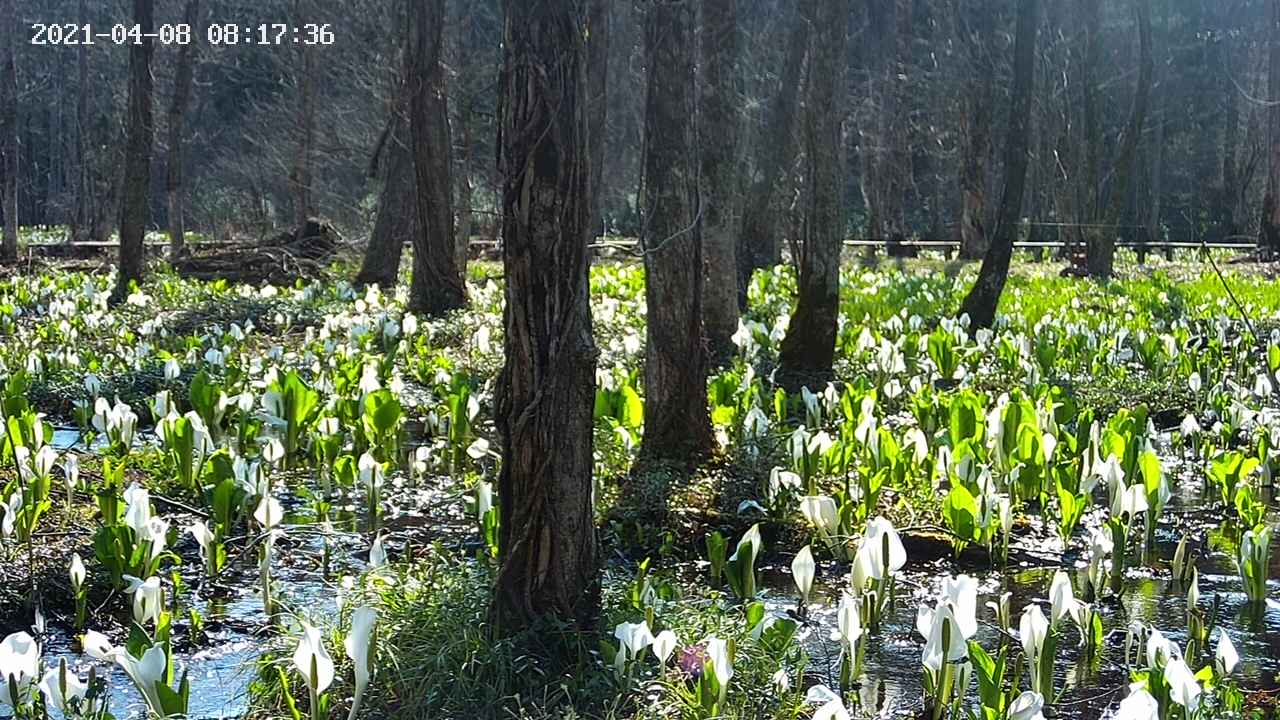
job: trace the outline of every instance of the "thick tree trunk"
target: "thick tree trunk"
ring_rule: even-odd
[[[603,217],[604,171],[605,145],[608,134],[607,112],[609,97],[608,83],[610,50],[612,38],[611,0],[590,0],[588,7],[587,24],[587,83],[589,101],[587,106],[591,167],[591,218],[590,231],[592,239],[604,234]]]
[[[1274,103],[1267,109],[1268,175],[1261,220],[1260,247],[1267,254],[1280,253],[1280,104],[1274,104],[1275,99],[1280,98],[1280,0],[1271,0],[1268,38],[1269,42],[1268,65],[1268,97]]]
[[[153,111],[151,61],[153,53],[153,40],[148,36],[154,33],[153,0],[133,0],[133,22],[140,27],[141,40],[130,47],[127,130],[127,139],[119,225],[119,264],[116,287],[112,296],[113,302],[121,302],[129,295],[131,282],[142,283],[144,261],[144,236],[149,217],[150,181],[153,138]]]
[[[779,74],[777,88],[768,105],[763,129],[757,140],[757,168],[744,207],[737,257],[739,272],[737,287],[739,308],[746,309],[748,287],[755,270],[774,266],[781,261],[781,218],[785,216],[787,203],[783,192],[794,161],[796,145],[797,100],[802,81],[804,63],[809,43],[809,24],[797,9],[794,14],[783,65]]]
[[[785,384],[808,384],[815,388],[830,379],[834,358],[839,308],[839,271],[844,225],[843,200],[844,174],[842,125],[849,7],[847,0],[805,0],[804,9],[814,29],[807,86],[804,129],[807,209],[805,214],[803,243],[798,260],[798,298],[788,331],[781,345],[779,374]]]
[[[409,306],[416,312],[436,317],[466,304],[465,282],[456,255],[452,201],[451,156],[444,68],[441,62],[443,25],[445,16],[444,0],[423,0],[411,3],[411,47],[406,75],[410,92],[410,119],[415,170],[418,186],[418,210],[421,232],[414,234],[414,255]]]
[[[702,224],[704,255],[706,270],[703,313],[704,326],[711,362],[717,364],[731,357],[735,348],[732,338],[738,327],[739,317],[737,283],[738,279],[737,246],[741,215],[739,144],[741,121],[739,107],[740,91],[738,77],[739,36],[737,0],[702,0],[701,76],[699,85],[701,96],[699,123],[702,183]]]
[[[1096,278],[1109,278],[1113,273],[1117,232],[1115,227],[1120,223],[1131,185],[1135,178],[1138,149],[1145,124],[1152,86],[1154,64],[1151,43],[1150,0],[1134,0],[1140,39],[1139,73],[1131,114],[1120,145],[1113,173],[1114,178],[1103,222],[1105,226],[1095,233],[1088,254],[1089,275]]]
[[[987,234],[988,161],[991,151],[991,128],[994,102],[995,68],[993,57],[995,38],[994,10],[988,0],[967,0],[962,20],[969,57],[968,74],[963,102],[962,126],[964,131],[961,182],[960,255],[966,259],[977,259],[985,255],[989,242]]]
[[[642,240],[646,273],[647,330],[646,334],[644,434],[640,451],[642,461],[696,462],[713,450],[706,391],[707,358],[702,335],[703,257],[696,204],[698,174],[694,151],[694,112],[693,5],[685,0],[654,0],[647,5],[645,24],[645,51],[648,71],[645,127],[644,196],[645,219]]]
[[[502,510],[500,537],[501,567],[494,592],[494,610],[504,632],[517,630],[549,616],[580,629],[593,626],[599,613],[600,590],[593,496],[593,413],[596,354],[589,301],[588,260],[592,200],[585,34],[575,0],[506,0],[501,118],[500,169],[504,175],[505,364],[498,393],[497,424],[504,445],[498,491]]]
[[[961,312],[969,314],[971,331],[992,326],[1001,295],[1006,282],[1023,201],[1029,157],[1031,129],[1030,125],[1039,12],[1039,0],[1019,0],[1016,27],[1014,70],[1005,161],[1006,166],[1005,183],[996,225],[995,236],[981,267],[977,280],[962,305]]]
[[[168,115],[168,150],[166,188],[168,212],[169,252],[170,260],[176,260],[185,253],[184,182],[184,132],[186,111],[188,106],[193,82],[194,58],[196,42],[179,45],[174,84],[174,92]],[[187,0],[184,12],[184,21],[194,32],[199,33],[200,0]]]
[[[379,153],[379,165],[382,182],[377,213],[361,267],[354,280],[355,285],[377,285],[383,288],[393,288],[397,283],[404,244],[416,241],[420,228],[417,205],[417,183],[412,152],[408,142],[408,125],[398,102],[392,108],[393,117],[389,118],[387,135]]]
[[[3,57],[0,69],[0,136],[0,151],[3,155],[3,186],[0,190],[0,198],[4,223],[3,231],[0,235],[0,260],[16,260],[18,249],[18,204],[17,181],[18,171],[17,82],[16,49],[19,31],[15,5],[18,0],[0,0],[0,40],[3,44]]]

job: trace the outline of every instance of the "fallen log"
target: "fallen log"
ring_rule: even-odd
[[[288,285],[299,279],[315,279],[322,276],[327,262],[339,248],[341,241],[337,231],[330,226],[317,220],[309,220],[304,226],[292,232],[283,232],[259,242],[220,246],[217,250],[206,251],[195,245],[191,254],[180,259],[173,264],[174,270],[183,277],[205,281],[224,280],[254,284]]]

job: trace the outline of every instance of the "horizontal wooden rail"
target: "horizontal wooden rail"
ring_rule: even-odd
[[[1196,249],[1200,248],[1249,250],[1257,246],[1253,243],[1231,242],[1196,243],[1188,242],[1156,242],[1118,241],[1115,247],[1128,248],[1144,247],[1153,251],[1169,248],[1174,249]],[[119,247],[118,240],[102,241],[62,242],[28,242],[25,247],[33,249],[55,248],[74,249],[106,249]],[[902,248],[941,248],[958,249],[961,243],[957,240],[938,240],[925,239],[901,241],[893,244]],[[1028,242],[1014,242],[1015,249],[1038,249],[1083,248],[1080,244],[1057,241]],[[891,243],[885,240],[856,238],[843,241],[845,247],[888,247]],[[633,247],[639,242],[632,238],[612,238],[593,243],[591,247]],[[253,243],[236,240],[205,240],[189,244],[194,247],[226,247]],[[470,245],[481,247],[495,247],[501,245],[499,240],[481,238],[471,240]],[[144,240],[145,247],[164,247],[168,245],[168,240]]]

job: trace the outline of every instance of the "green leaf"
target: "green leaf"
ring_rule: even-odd
[[[281,691],[292,720],[303,720],[303,716],[292,693],[288,675],[282,666],[275,665],[278,680]],[[601,645],[608,645],[603,640]],[[612,657],[610,657],[608,662],[612,662]]]
[[[967,541],[973,541],[977,539],[977,524],[978,508],[974,496],[962,485],[956,483],[948,494],[943,507],[944,515],[948,520],[952,531],[961,539]]]
[[[625,426],[633,430],[639,429],[643,425],[644,413],[644,405],[643,401],[632,385],[628,384],[622,387],[621,392],[623,407],[622,421]]]

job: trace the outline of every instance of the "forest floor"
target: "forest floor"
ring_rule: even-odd
[[[354,690],[342,645],[354,606],[377,608],[376,673],[363,701],[368,717],[508,718],[810,717],[815,686],[832,687],[854,717],[917,717],[926,706],[915,610],[936,601],[943,577],[965,575],[978,580],[979,608],[1007,593],[1012,619],[1048,599],[1052,575],[1064,568],[1100,618],[1106,641],[1092,650],[1065,620],[1049,701],[1057,717],[1100,718],[1114,712],[1141,660],[1124,651],[1124,635],[1135,627],[1158,628],[1185,650],[1193,671],[1213,665],[1213,652],[1195,649],[1188,617],[1209,615],[1211,633],[1229,632],[1243,658],[1234,675],[1203,682],[1203,719],[1270,705],[1280,687],[1280,611],[1248,600],[1237,570],[1243,535],[1277,523],[1270,479],[1280,466],[1276,403],[1259,378],[1277,383],[1280,307],[1273,266],[1221,264],[1228,286],[1199,261],[1126,263],[1108,285],[1060,277],[1061,264],[1016,263],[996,330],[973,340],[951,317],[977,267],[935,259],[865,262],[858,258],[843,272],[837,382],[806,394],[780,395],[769,381],[795,285],[787,271],[756,276],[736,358],[711,378],[709,400],[721,452],[704,469],[631,471],[643,410],[643,274],[632,262],[602,260],[592,272],[593,308],[601,357],[596,404],[597,506],[605,563],[599,638],[566,635],[556,627],[496,642],[486,621],[494,559],[476,499],[496,476],[491,396],[502,353],[500,266],[478,262],[470,269],[471,308],[442,321],[408,320],[402,296],[356,291],[328,278],[290,288],[255,288],[158,275],[124,307],[106,310],[107,277],[48,264],[0,284],[0,361],[28,379],[5,387],[7,414],[27,406],[41,414],[60,466],[79,460],[70,504],[58,471],[27,540],[7,535],[0,551],[0,628],[31,625],[34,585],[46,658],[83,671],[95,663],[80,652],[68,558],[76,552],[89,568],[87,628],[124,639],[135,631],[127,589],[111,577],[119,553],[96,540],[109,528],[100,501],[134,484],[148,489],[152,512],[166,522],[165,553],[148,568],[165,587],[172,662],[190,672],[192,717],[289,717],[308,700],[289,662],[302,621],[323,626],[338,668],[330,712],[345,712]],[[850,564],[868,522],[881,515],[897,529],[907,556],[881,620],[861,636],[859,671],[842,683],[842,602],[851,593]],[[219,522],[214,496],[181,478],[190,455],[154,432],[159,394],[180,413],[193,412],[217,437],[197,466],[205,488],[227,480],[241,492],[220,536],[225,564],[211,574],[189,525]],[[1121,514],[1132,552],[1103,560],[1119,579],[1098,589],[1077,578],[1115,514],[1110,480],[1083,487],[1106,450],[1116,451],[1129,479],[1152,483],[1154,512]],[[616,662],[615,625],[643,621],[651,632],[674,631],[680,659],[705,653],[709,636],[731,641],[734,671],[725,696],[707,704],[701,662],[658,663],[651,654]],[[757,591],[741,598],[736,583],[708,563],[709,537],[733,544],[758,527]],[[137,414],[135,437],[123,444],[93,423],[96,397]],[[298,391],[295,376],[318,401],[309,417],[277,418],[268,394]],[[1199,573],[1200,609],[1188,614],[1187,584],[1170,566],[1184,536]],[[139,711],[141,697],[117,669],[103,676],[117,718]],[[808,545],[817,560],[815,586],[802,604],[792,578],[793,559]],[[30,482],[10,450],[0,464],[0,501]],[[284,516],[269,544],[253,516],[265,496],[278,499]],[[1021,653],[983,609],[977,644]],[[803,512],[807,498],[827,498],[839,510],[832,528]],[[275,461],[264,438],[287,436],[292,425],[304,441]],[[260,592],[263,547],[278,611],[267,615]],[[368,452],[386,479],[375,484],[357,465]],[[374,420],[376,406],[395,402],[389,429]],[[1268,578],[1280,577],[1280,552],[1262,559]],[[1162,470],[1153,481],[1138,466],[1147,452]],[[1238,460],[1254,471],[1227,478],[1220,467]],[[977,681],[961,705],[980,704]],[[1008,521],[995,509],[1001,499],[1012,504]]]

